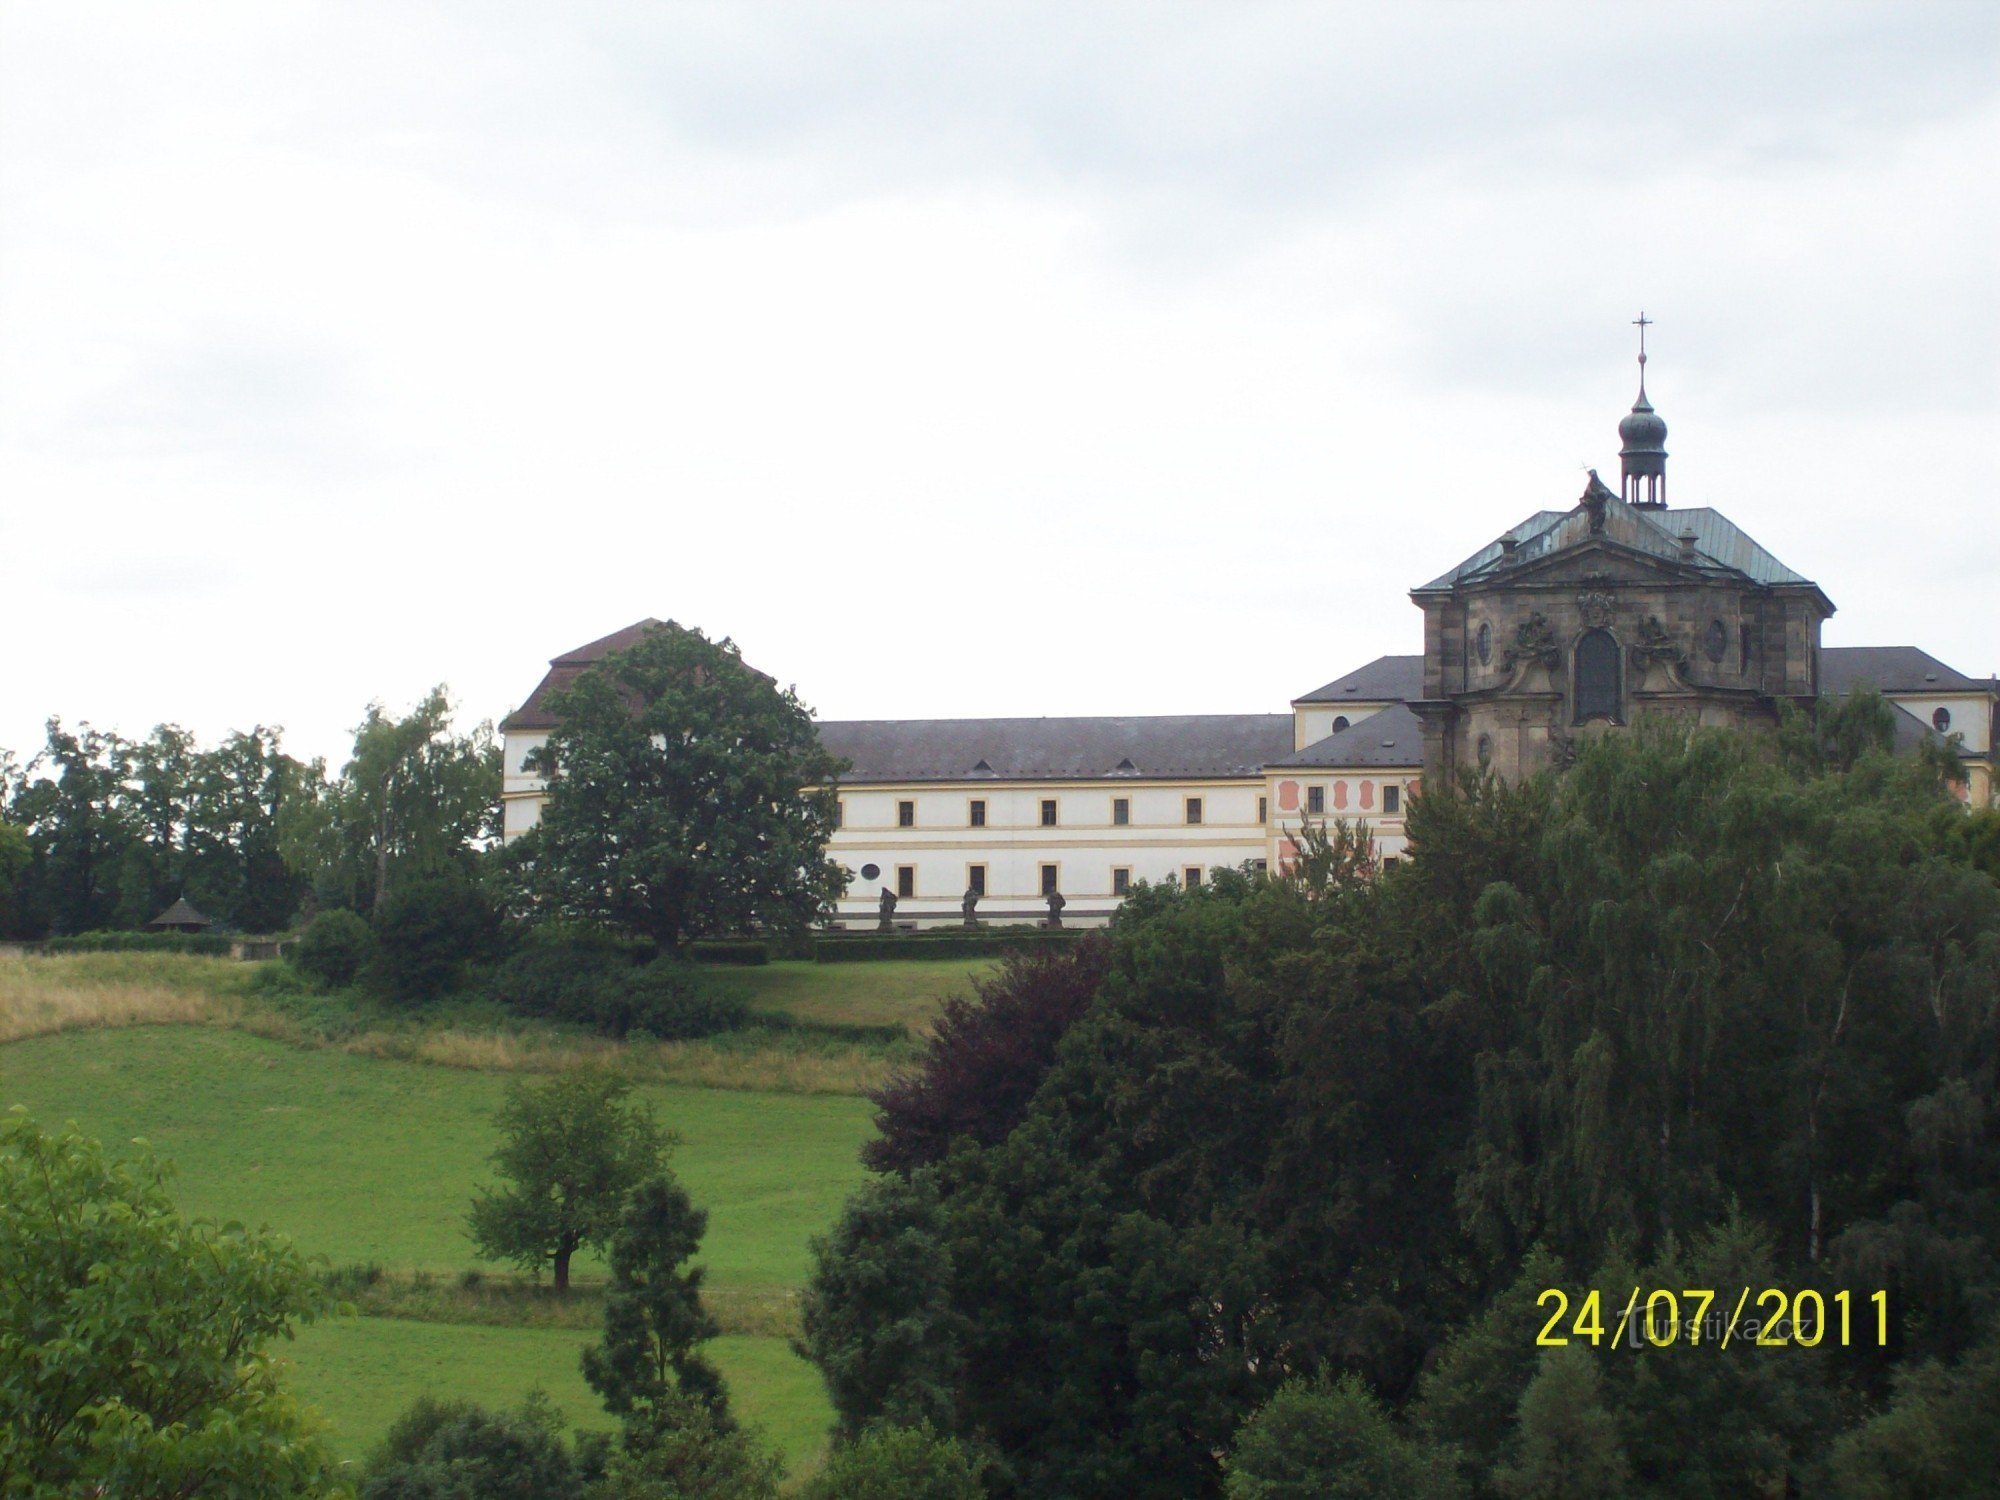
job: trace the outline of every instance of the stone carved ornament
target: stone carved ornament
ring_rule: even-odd
[[[1691,663],[1691,654],[1661,623],[1656,616],[1647,616],[1638,628],[1637,637],[1630,649],[1634,667],[1640,671],[1655,663],[1663,663],[1684,674]]]
[[[1598,629],[1607,626],[1611,620],[1615,603],[1614,595],[1597,589],[1581,593],[1577,599],[1578,608],[1585,625]]]
[[[1510,669],[1528,661],[1553,671],[1561,667],[1562,653],[1547,617],[1536,611],[1516,627],[1513,644],[1508,647],[1503,656],[1503,664]]]

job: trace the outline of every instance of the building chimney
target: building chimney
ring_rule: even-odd
[[[1691,528],[1679,533],[1680,557],[1683,562],[1693,563],[1697,557],[1697,535]]]

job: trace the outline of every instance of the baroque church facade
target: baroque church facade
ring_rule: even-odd
[[[1967,771],[1964,794],[1974,806],[1994,805],[2000,681],[1967,677],[1916,647],[1823,647],[1820,628],[1835,609],[1825,593],[1716,510],[1667,505],[1665,425],[1645,394],[1643,351],[1639,399],[1620,425],[1621,490],[1614,491],[1595,474],[1574,507],[1538,512],[1410,595],[1423,614],[1423,653],[1381,657],[1294,699],[1287,714],[821,721],[821,741],[852,767],[840,783],[840,821],[829,850],[852,877],[835,921],[871,925],[888,891],[900,925],[959,921],[969,893],[983,921],[1039,919],[1059,892],[1066,921],[1103,922],[1138,881],[1198,884],[1217,868],[1287,865],[1302,823],[1341,819],[1368,829],[1385,866],[1404,856],[1404,814],[1426,781],[1481,768],[1510,778],[1565,764],[1581,739],[1663,714],[1691,724],[1773,729],[1784,707],[1871,685],[1891,703],[1899,749],[1933,739],[1953,746]],[[648,619],[557,657],[526,702],[504,720],[504,836],[516,838],[538,820],[545,785],[523,763],[554,727],[548,696],[660,623]]]

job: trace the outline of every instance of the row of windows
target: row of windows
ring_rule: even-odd
[[[967,826],[977,828],[988,827],[988,802],[984,799],[970,799],[967,804]],[[1183,815],[1185,824],[1192,826],[1204,823],[1204,799],[1198,795],[1183,798]],[[1038,808],[1038,826],[1051,828],[1059,826],[1059,800],[1051,798],[1040,800]],[[1111,822],[1113,826],[1129,826],[1131,822],[1131,799],[1119,796],[1111,801]],[[912,798],[896,802],[896,827],[911,828],[916,827],[916,803]],[[1258,823],[1265,822],[1267,814],[1266,799],[1261,796],[1258,800]],[[844,801],[840,804],[839,823],[844,827]]]
[[[896,865],[894,884],[898,899],[912,898],[916,895],[917,865]],[[1051,862],[1038,866],[1038,889],[1042,896],[1054,895],[1060,888],[1060,866]],[[983,898],[987,892],[987,866],[982,863],[966,866],[968,886],[971,892]],[[1131,868],[1121,866],[1110,869],[1112,895],[1123,897],[1130,891],[1133,876]],[[1203,866],[1187,865],[1181,871],[1181,882],[1189,889],[1200,887],[1203,877]],[[873,880],[880,876],[879,866],[863,865],[860,873],[864,880]]]
[[[1326,789],[1324,785],[1314,784],[1306,787],[1306,813],[1320,816],[1326,812]],[[1394,784],[1382,786],[1382,814],[1395,815],[1400,813],[1401,787]]]
[[[1204,823],[1204,799],[1198,795],[1183,798],[1184,824],[1197,827]],[[988,827],[988,802],[983,799],[970,799],[967,805],[967,826],[977,828]],[[1326,787],[1316,784],[1306,787],[1306,812],[1322,816],[1326,811]],[[1059,827],[1059,805],[1057,799],[1042,799],[1038,809],[1038,826],[1048,828]],[[901,828],[917,827],[915,800],[907,799],[896,802],[896,826]],[[1382,787],[1382,813],[1387,816],[1400,814],[1401,787],[1391,784]],[[1131,825],[1131,799],[1121,797],[1112,799],[1112,826]],[[1260,796],[1257,801],[1257,822],[1261,825],[1268,821],[1268,798]],[[845,827],[843,802],[839,811],[838,825]]]

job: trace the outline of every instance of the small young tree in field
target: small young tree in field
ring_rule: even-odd
[[[719,1334],[721,1328],[701,1304],[702,1267],[685,1265],[697,1252],[709,1218],[670,1175],[662,1174],[643,1182],[634,1192],[610,1248],[611,1290],[606,1304],[603,1343],[584,1349],[581,1366],[587,1383],[603,1398],[606,1410],[645,1431],[660,1428],[675,1408],[675,1398],[694,1400],[707,1407],[726,1431],[728,1427],[726,1395],[719,1372],[696,1348]]]
[[[567,1292],[571,1259],[578,1249],[604,1246],[616,1230],[635,1187],[661,1171],[672,1140],[647,1110],[630,1101],[631,1083],[618,1075],[582,1068],[539,1084],[511,1083],[496,1118],[505,1138],[491,1158],[511,1187],[482,1191],[469,1212],[469,1230],[480,1255],[511,1261],[533,1272],[550,1265],[557,1292]]]
[[[18,1108],[0,1117],[0,1495],[16,1497],[111,1495],[317,1495],[329,1492],[335,1466],[306,1415],[282,1389],[267,1346],[322,1310],[326,1297],[312,1269],[287,1243],[259,1232],[183,1220],[167,1193],[164,1170],[145,1152],[116,1162],[73,1128],[50,1135]]]

